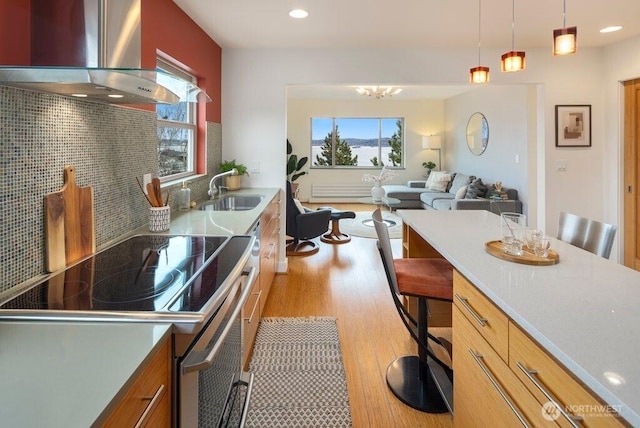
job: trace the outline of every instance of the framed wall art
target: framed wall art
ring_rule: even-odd
[[[555,105],[555,112],[556,140],[556,147],[591,147],[591,105]]]

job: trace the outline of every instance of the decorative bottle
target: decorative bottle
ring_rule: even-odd
[[[181,189],[180,190],[178,201],[178,207],[180,211],[186,211],[190,210],[191,206],[191,190],[187,187],[188,183],[187,181],[184,181]]]

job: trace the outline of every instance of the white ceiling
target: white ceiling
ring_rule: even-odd
[[[478,0],[177,0],[173,0],[224,49],[237,48],[465,48],[478,47]],[[640,34],[640,0],[567,0],[566,26],[578,26],[578,48],[605,46]],[[515,50],[522,50],[534,47],[548,47],[551,56],[552,30],[563,27],[563,0],[515,0]],[[503,48],[505,52],[512,49],[512,0],[481,0],[481,47]],[[363,99],[351,86],[316,86],[289,87],[287,96],[295,98]],[[441,99],[474,89],[468,85],[462,87],[408,87],[393,99],[427,98]],[[306,19],[291,19],[287,13],[294,8],[304,8],[310,13]],[[600,29],[612,25],[623,25],[622,31],[605,34],[598,33]]]
[[[187,0],[173,0],[223,48],[271,48],[306,47],[365,48],[469,47],[478,45],[478,0]],[[603,46],[640,34],[640,0],[567,0],[566,25],[578,27],[579,47]],[[516,0],[515,5],[515,49],[548,46],[551,50],[552,30],[563,26],[563,0]],[[482,46],[511,48],[512,0],[482,0]],[[300,7],[309,11],[309,18],[296,20],[288,16],[289,10]],[[599,29],[611,25],[623,25],[622,31],[600,35]]]

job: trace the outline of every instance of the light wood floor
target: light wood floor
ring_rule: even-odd
[[[413,410],[398,400],[387,387],[385,377],[386,368],[395,358],[405,355],[417,355],[416,347],[402,324],[394,306],[374,239],[353,237],[350,243],[339,245],[321,243],[319,253],[308,257],[289,257],[289,273],[277,275],[270,292],[263,317],[294,317],[327,316],[336,317],[338,326],[346,373],[353,424],[354,428],[382,427],[452,427],[452,417],[448,414],[433,415]],[[361,205],[344,205],[330,204],[341,209],[370,210],[374,208]],[[401,255],[401,241],[393,240],[395,254]]]

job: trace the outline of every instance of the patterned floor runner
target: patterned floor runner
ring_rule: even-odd
[[[248,428],[261,427],[352,427],[346,382],[336,322],[335,318],[263,318],[260,324],[249,369],[254,375],[254,385],[246,424]]]

